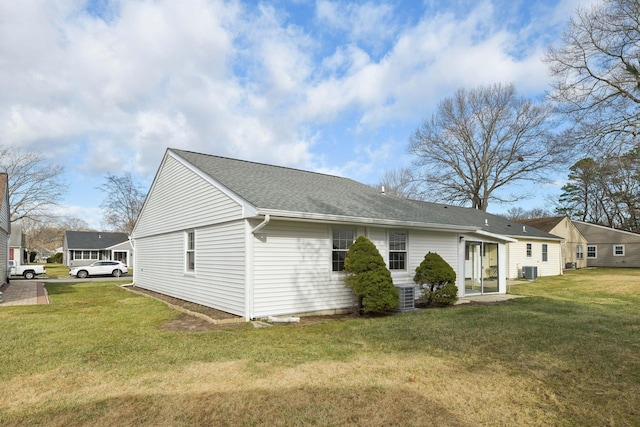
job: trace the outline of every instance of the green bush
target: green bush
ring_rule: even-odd
[[[47,259],[47,263],[56,263],[60,264],[62,263],[63,253],[61,252],[59,252],[48,258]]]
[[[423,293],[421,299],[427,306],[436,305],[449,305],[457,301],[457,294],[458,290],[455,284],[456,274],[452,267],[439,255],[436,253],[429,252],[421,263],[416,269],[414,278],[414,282],[420,285]]]
[[[359,298],[359,309],[361,313],[380,313],[398,306],[399,298],[397,290],[393,285],[391,274],[378,250],[372,242],[364,236],[360,236],[350,247],[344,262],[344,270],[346,274],[345,285],[350,287]]]

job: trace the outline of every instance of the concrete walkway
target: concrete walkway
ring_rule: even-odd
[[[468,303],[473,302],[486,303],[490,303],[506,301],[512,299],[526,297],[522,295],[506,294],[488,294],[486,295],[468,296],[459,298],[455,305]]]
[[[9,306],[26,305],[49,304],[48,294],[43,282],[29,281],[22,281],[18,282],[13,282],[2,287],[2,302],[0,303],[0,307]]]

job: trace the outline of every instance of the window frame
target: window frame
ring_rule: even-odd
[[[408,265],[407,266],[408,254],[408,232],[404,230],[391,230],[387,232],[388,255],[388,267],[390,271],[407,271]],[[403,245],[403,249],[392,249],[392,235],[399,235],[404,236],[403,242],[393,242],[395,243],[399,243]],[[396,259],[392,260],[392,254],[402,254],[402,259]],[[401,263],[403,267],[399,267],[399,263]]]
[[[533,249],[532,247],[532,243],[526,243],[526,257],[528,258],[532,258]]]
[[[625,245],[623,244],[614,244],[612,250],[613,248],[613,256],[620,257],[624,257],[625,255]],[[621,253],[617,253],[617,249],[620,248],[621,248]]]
[[[544,243],[542,245],[542,249],[541,253],[542,257],[542,262],[548,262],[548,244]]]
[[[196,241],[197,241],[195,228],[190,230],[185,230],[184,235],[184,273],[190,275],[194,275],[196,271]]]
[[[355,241],[357,237],[357,231],[353,228],[332,228],[331,233],[331,254],[330,267],[332,273],[343,273],[344,269],[344,261],[350,247]],[[346,233],[351,233],[351,240],[347,234],[343,238],[340,233]],[[336,269],[338,267],[342,266],[342,269]],[[336,240],[338,243],[338,247],[336,247]],[[336,254],[339,257],[336,259]],[[345,245],[342,244],[344,241]]]
[[[597,253],[598,253],[597,249],[597,245],[587,245],[587,259],[597,259]],[[593,252],[593,256],[590,255],[590,252]],[[593,249],[593,251],[590,250]]]
[[[576,259],[579,260],[583,260],[585,255],[583,246],[581,245],[577,245],[576,248]]]

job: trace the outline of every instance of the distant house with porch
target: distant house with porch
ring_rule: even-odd
[[[63,264],[69,267],[84,266],[99,260],[111,260],[120,261],[130,267],[133,267],[133,247],[127,233],[111,232],[81,231],[65,231],[63,246]]]
[[[579,231],[584,235],[587,240],[586,253],[586,259],[588,267],[640,267],[640,234],[599,225],[574,220],[572,222]]]
[[[548,217],[523,220],[518,221],[528,226],[532,226],[549,233],[563,238],[562,247],[562,266],[567,269],[576,268],[583,268],[587,267],[586,248],[587,250],[588,240],[569,218],[565,216],[560,216],[556,217]]]

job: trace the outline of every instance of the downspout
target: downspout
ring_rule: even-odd
[[[269,224],[270,220],[270,215],[268,214],[266,214],[263,221],[254,227],[251,231],[254,234]]]
[[[254,282],[254,259],[253,238],[257,232],[266,226],[270,221],[270,215],[266,214],[263,221],[252,228],[248,227],[245,228],[246,250],[246,256],[245,260],[246,264],[245,273],[246,271],[245,286],[245,317],[247,321],[253,320],[254,314],[254,303],[253,298],[254,288],[253,290]]]

